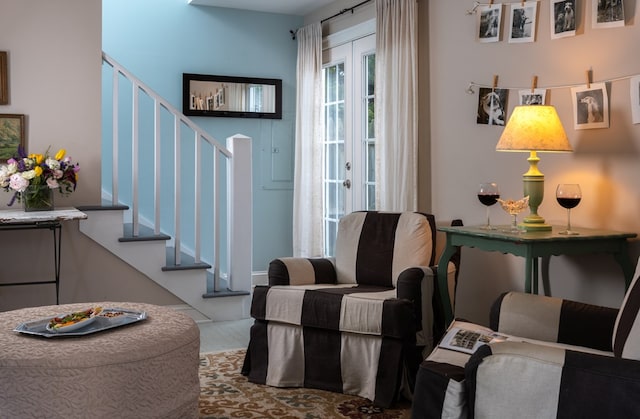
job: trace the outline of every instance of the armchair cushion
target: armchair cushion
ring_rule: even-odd
[[[355,212],[345,216],[340,220],[336,242],[336,260],[337,282],[343,284],[364,284],[395,288],[399,274],[408,267],[429,266],[434,264],[435,235],[435,219],[433,215],[410,212],[396,213],[372,212]]]
[[[295,286],[255,286],[250,315],[257,320],[274,321],[293,325],[313,327],[324,329],[406,339],[410,335],[415,333],[414,305],[409,300],[396,298],[396,290],[379,287],[343,284],[334,286],[313,285]]]
[[[492,306],[490,314],[490,325],[492,329],[502,333],[530,339],[580,346],[588,348],[611,352],[611,338],[616,317],[618,310],[611,308],[598,306],[557,298],[514,292],[509,292],[501,295]]]

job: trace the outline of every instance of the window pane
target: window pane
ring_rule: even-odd
[[[374,98],[367,98],[367,121],[366,125],[367,129],[366,135],[366,139],[375,139],[374,121],[375,122],[374,118],[375,104]]]
[[[344,87],[344,63],[341,63],[336,66],[337,68],[337,76],[336,74],[337,80],[337,96],[338,100],[344,100],[344,94],[345,96]]]
[[[367,95],[374,95],[375,67],[375,54],[371,54],[366,56],[365,57],[365,69],[367,77],[366,76],[367,90],[366,88]]]

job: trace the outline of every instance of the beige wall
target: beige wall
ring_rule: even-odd
[[[570,89],[565,87],[548,90],[548,102],[556,107],[575,151],[570,154],[541,154],[540,169],[546,176],[545,199],[538,212],[549,222],[562,225],[566,220],[566,212],[554,201],[555,186],[559,183],[581,183],[584,199],[573,212],[572,221],[577,226],[640,232],[640,221],[636,215],[640,204],[640,185],[638,181],[640,126],[631,124],[628,76],[640,74],[640,56],[634,53],[640,36],[635,2],[626,2],[626,27],[610,29],[591,29],[590,1],[578,0],[577,37],[550,40],[549,1],[538,2],[538,19],[536,43],[510,44],[504,40],[497,43],[481,44],[475,40],[475,16],[465,12],[473,6],[473,1],[419,0],[420,131],[420,208],[444,219],[462,218],[467,225],[483,223],[485,210],[476,197],[477,183],[487,180],[498,182],[504,198],[522,196],[522,174],[527,170],[526,153],[496,153],[495,146],[502,131],[501,127],[476,125],[477,90],[473,96],[466,93],[469,82],[492,85],[493,75],[499,75],[498,87],[511,88],[508,115],[517,102],[517,89],[530,88],[532,76],[537,75],[539,88],[585,84],[585,70],[593,69],[593,82],[609,81],[610,129],[574,130]],[[456,315],[486,324],[491,303],[502,291],[523,289],[524,263],[521,258],[464,248]],[[621,272],[611,257],[602,254],[576,257],[552,257],[548,262],[552,295],[610,306],[619,306],[624,292]],[[329,8],[306,18],[305,23],[326,17],[337,10],[359,3],[338,1]],[[493,207],[492,218],[495,223],[508,224],[509,218],[499,207]],[[640,247],[634,240],[630,253],[635,263]]]
[[[56,206],[94,205],[100,200],[101,86],[101,0],[3,0],[0,16],[0,50],[8,52],[10,97],[10,104],[0,106],[0,113],[25,114],[27,119],[27,143],[29,152],[43,152],[51,145],[52,149],[64,148],[81,167],[78,190],[68,198],[56,198]],[[61,302],[112,300],[143,301],[161,304],[176,304],[180,301],[122,262],[78,231],[78,222],[64,223],[62,241]],[[26,231],[22,232],[1,232],[2,266],[0,282],[34,281],[53,278],[52,237],[50,231]],[[53,285],[0,287],[0,311],[20,307],[55,303],[55,289]],[[0,190],[0,208],[4,208],[12,195]]]
[[[640,126],[631,124],[629,79],[615,80],[640,73],[640,57],[634,51],[640,38],[635,2],[626,2],[626,26],[621,28],[591,29],[590,1],[578,0],[578,36],[554,40],[550,40],[549,13],[550,1],[538,2],[538,32],[535,43],[510,44],[506,41],[489,44],[475,42],[475,16],[465,14],[472,2],[438,0],[429,2],[431,114],[433,208],[435,213],[461,217],[468,224],[481,224],[485,210],[478,202],[474,192],[479,181],[490,180],[498,182],[504,197],[522,197],[521,174],[527,170],[526,153],[496,153],[495,146],[502,131],[501,127],[476,125],[475,121],[477,96],[464,93],[470,81],[491,85],[493,74],[499,75],[499,87],[510,87],[509,113],[517,103],[517,88],[529,88],[533,75],[538,75],[538,87],[581,85],[586,83],[585,71],[593,68],[593,81],[616,80],[609,83],[610,113],[610,129],[574,130],[570,87],[554,88],[548,91],[549,102],[556,107],[575,151],[570,154],[541,154],[540,170],[545,174],[545,200],[538,212],[550,222],[560,224],[566,223],[566,211],[555,202],[554,195],[557,183],[580,183],[583,193],[582,203],[572,212],[572,224],[579,226],[640,232],[640,220],[637,216],[640,190],[638,181]],[[489,302],[503,290],[523,288],[523,264],[521,258],[464,249],[457,315],[485,320]],[[552,295],[618,307],[623,295],[621,272],[610,257],[599,255],[586,257],[553,257],[550,262]],[[495,222],[507,223],[509,218],[497,207],[491,209]],[[634,262],[639,252],[635,242],[632,247]]]

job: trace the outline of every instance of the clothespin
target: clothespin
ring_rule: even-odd
[[[497,88],[498,82],[498,75],[494,75],[493,78],[493,85],[492,90],[495,90]]]
[[[537,87],[537,76],[534,75],[532,78],[531,89],[531,90],[532,95]]]
[[[523,7],[524,9],[525,4],[525,0],[521,0],[521,7]]]
[[[489,2],[489,6],[492,6],[494,2],[494,0],[490,0]]]
[[[587,70],[586,71],[586,80],[587,88],[590,88],[591,78],[591,69]]]

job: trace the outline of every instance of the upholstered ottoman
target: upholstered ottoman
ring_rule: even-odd
[[[194,418],[198,416],[199,380],[199,329],[191,318],[170,308],[140,303],[99,302],[35,307],[0,313],[0,417],[15,418],[153,418]],[[145,311],[148,318],[138,322],[83,336],[49,338],[19,333],[12,330],[22,323],[37,319],[85,309],[92,306],[115,307]]]

